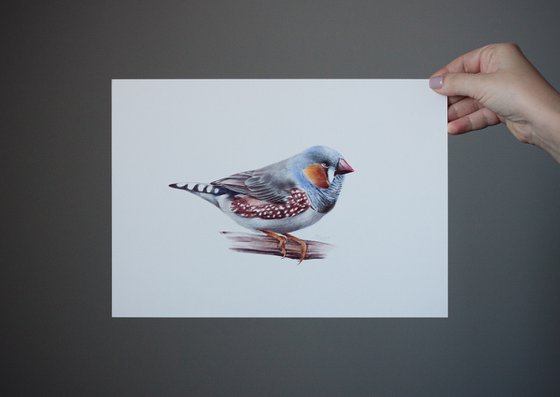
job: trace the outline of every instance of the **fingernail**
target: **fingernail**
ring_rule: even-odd
[[[440,89],[443,85],[444,76],[435,76],[429,79],[429,87],[432,89]]]

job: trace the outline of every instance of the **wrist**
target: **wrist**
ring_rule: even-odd
[[[548,152],[558,162],[560,162],[560,93],[555,91],[546,99],[548,99],[539,113],[540,114],[533,124],[533,143]]]
[[[551,86],[546,81],[542,80],[545,84],[534,85],[529,89],[524,90],[516,96],[519,100],[515,105],[515,109],[519,109],[519,113],[505,117],[505,123],[512,133],[519,141],[530,144],[535,145],[549,153],[556,161],[560,162],[560,93]]]

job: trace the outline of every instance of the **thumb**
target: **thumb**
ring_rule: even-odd
[[[481,99],[486,88],[485,75],[468,73],[448,73],[448,74],[431,77],[429,83],[430,88],[440,94],[447,96],[464,96],[473,98],[477,100]]]

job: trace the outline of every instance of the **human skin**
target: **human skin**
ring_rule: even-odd
[[[430,87],[440,94],[448,96],[448,132],[453,135],[466,133],[503,122],[519,141],[537,146],[549,153],[556,161],[560,162],[560,93],[548,83],[535,67],[528,60],[516,44],[507,43],[488,45],[464,54],[434,73],[430,80]]]

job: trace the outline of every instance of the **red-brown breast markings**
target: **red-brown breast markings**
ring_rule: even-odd
[[[285,203],[273,203],[259,200],[255,198],[245,195],[237,195],[231,203],[231,211],[240,216],[246,218],[277,219],[281,219],[295,216],[305,211],[310,207],[310,203],[308,199],[307,195],[304,191],[293,188]]]

